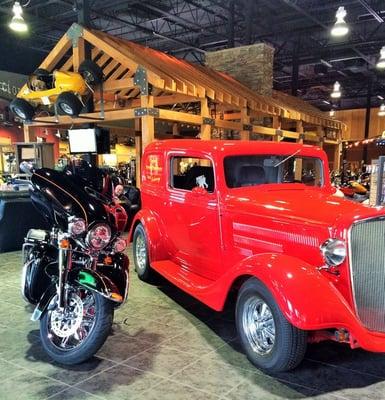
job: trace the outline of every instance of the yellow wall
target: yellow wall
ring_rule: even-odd
[[[345,123],[347,126],[347,130],[343,134],[343,139],[347,140],[351,139],[354,140],[363,139],[365,130],[365,119],[366,109],[355,109],[353,110],[345,110],[337,111],[335,118],[340,121]],[[385,129],[385,117],[378,117],[378,108],[371,108],[371,117],[369,131],[369,137],[380,136]]]
[[[134,147],[127,146],[122,144],[116,144],[115,149],[111,149],[111,154],[99,155],[99,165],[103,165],[116,166],[122,162],[127,163],[133,158],[135,158],[136,153]]]

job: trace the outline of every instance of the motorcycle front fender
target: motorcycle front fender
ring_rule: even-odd
[[[110,260],[109,264],[105,264],[97,266],[97,272],[108,278],[115,284],[119,291],[125,302],[128,294],[129,280],[129,259],[125,254],[121,253],[116,253],[109,256]]]
[[[57,292],[56,286],[57,285],[53,283],[47,288],[41,297],[31,317],[31,321],[36,321],[40,320],[43,313],[44,313],[48,306],[53,296],[55,296]]]
[[[74,284],[95,292],[112,301],[119,304],[125,302],[124,293],[121,293],[117,285],[106,275],[94,270],[83,268],[75,268],[69,272],[67,281],[69,285]]]

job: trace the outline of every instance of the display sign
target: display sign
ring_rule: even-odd
[[[71,130],[68,130],[69,141],[70,149],[70,153],[96,153],[97,150],[95,129],[75,129]]]
[[[0,98],[3,98],[7,100],[11,100],[14,99],[21,88],[27,81],[28,77],[24,75],[13,73],[5,71],[0,71]]]
[[[370,191],[369,204],[372,206],[380,206],[385,204],[385,156],[380,156],[378,160],[373,160],[371,166],[371,174]]]
[[[35,151],[34,147],[23,147],[21,150],[21,158],[24,160],[28,160],[35,159]]]

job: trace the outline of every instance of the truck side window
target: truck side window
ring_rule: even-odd
[[[195,187],[202,187],[211,193],[214,191],[214,173],[213,166],[210,160],[202,158],[178,157],[171,157],[171,187],[178,189],[191,191]]]

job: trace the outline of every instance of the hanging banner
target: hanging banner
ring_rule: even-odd
[[[24,75],[9,72],[5,71],[0,71],[0,97],[7,100],[11,100],[15,98],[20,89],[26,82],[28,77]]]

